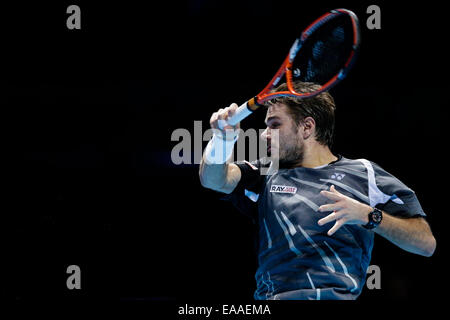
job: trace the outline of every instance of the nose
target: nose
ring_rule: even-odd
[[[261,138],[264,140],[270,140],[270,129],[271,128],[267,127],[266,128],[261,134]]]

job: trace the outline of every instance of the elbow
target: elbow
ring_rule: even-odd
[[[427,251],[427,257],[431,257],[434,254],[437,244],[435,237],[432,234],[431,237],[430,241],[429,248]]]
[[[217,184],[211,181],[205,177],[201,175],[200,176],[200,182],[201,184],[204,188],[219,192],[224,192]]]
[[[223,186],[221,186],[217,183],[210,182],[209,180],[200,178],[200,182],[203,187],[214,191],[226,194],[230,194],[232,191],[231,189],[227,188],[226,183],[223,184]]]
[[[203,178],[205,177],[200,176],[200,182],[202,186],[203,187],[209,189],[214,189],[213,185],[208,181],[208,179]]]
[[[423,251],[421,255],[425,256],[426,257],[430,257],[434,254],[436,247],[436,240],[433,235],[430,235],[430,236],[424,247]]]
[[[425,257],[430,257],[434,254],[437,244],[437,242],[428,224],[424,219],[420,219],[425,223],[425,228],[423,231],[423,240],[422,249],[420,253],[419,254]]]

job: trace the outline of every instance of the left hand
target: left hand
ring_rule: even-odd
[[[340,227],[346,224],[359,224],[364,225],[368,223],[368,214],[372,211],[371,207],[365,204],[344,195],[338,192],[332,184],[330,191],[321,190],[321,194],[329,199],[334,201],[334,203],[322,205],[317,209],[321,212],[326,211],[333,211],[332,213],[317,222],[321,226],[332,221],[336,221],[333,227],[326,233],[330,236],[334,234]]]

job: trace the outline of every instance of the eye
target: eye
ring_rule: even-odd
[[[280,125],[280,123],[274,122],[276,123],[272,123],[270,126],[271,129],[274,129],[279,127]]]

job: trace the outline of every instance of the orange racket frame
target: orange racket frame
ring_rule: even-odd
[[[262,106],[264,102],[279,97],[285,96],[294,97],[298,99],[302,99],[315,96],[329,89],[344,79],[352,65],[359,47],[360,37],[358,18],[352,11],[345,9],[336,9],[326,13],[318,18],[303,31],[300,38],[296,39],[287,56],[278,70],[271,80],[261,92],[257,95],[238,107],[235,113],[226,123],[233,126],[248,116]],[[339,72],[320,87],[317,91],[305,93],[297,93],[294,89],[292,70],[293,61],[305,40],[319,27],[339,15],[347,15],[351,21],[353,32],[353,44],[352,49],[343,67]],[[288,91],[270,92],[277,85],[285,74]],[[226,124],[224,123],[220,126],[223,128]]]

